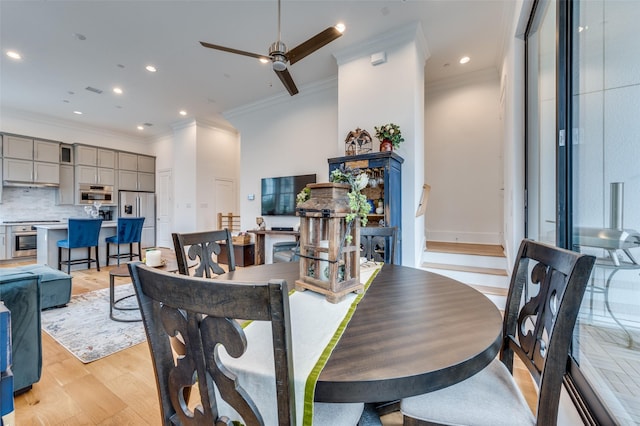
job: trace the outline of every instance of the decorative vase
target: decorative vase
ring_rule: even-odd
[[[393,151],[393,146],[392,142],[388,139],[383,139],[380,144],[380,151]]]

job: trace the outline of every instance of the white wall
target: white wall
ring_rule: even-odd
[[[196,230],[217,229],[217,220],[218,204],[215,196],[216,180],[221,179],[232,181],[236,192],[239,185],[240,169],[240,149],[239,138],[235,132],[198,124],[197,129],[196,166],[197,170],[196,199]],[[233,212],[240,215],[237,202]]]
[[[503,175],[502,126],[499,107],[500,85],[497,69],[488,69],[458,78],[437,82],[426,87],[425,127],[425,170],[426,182],[432,186],[426,214],[426,231],[428,240],[492,244],[503,244]]]
[[[426,41],[420,24],[405,26],[381,35],[374,40],[368,40],[361,45],[353,46],[335,54],[338,61],[339,96],[338,139],[342,141],[348,132],[358,127],[368,130],[371,135],[375,134],[374,128],[391,122],[400,126],[405,141],[395,152],[403,158],[401,187],[402,193],[402,264],[414,267],[420,263],[424,247],[424,221],[414,216],[421,197],[424,180],[423,130],[424,126],[424,64],[429,55]],[[373,66],[371,62],[371,54],[380,52],[386,53],[386,62]],[[373,150],[378,151],[379,141],[375,140]],[[385,88],[382,90],[372,90],[372,88]]]
[[[512,265],[518,250],[520,242],[524,237],[524,184],[525,180],[524,108],[524,42],[522,35],[529,15],[529,9],[524,10],[524,2],[519,0],[514,8],[511,25],[507,33],[504,57],[501,69],[501,91],[500,104],[503,130],[504,146],[504,205],[503,209],[504,227],[504,247],[508,265]]]
[[[340,149],[336,143],[337,125],[337,88],[334,80],[312,87],[300,88],[300,93],[293,97],[287,95],[275,98],[267,102],[232,111],[225,116],[239,131],[241,148],[240,206],[242,229],[254,229],[256,225],[255,218],[261,215],[261,178],[316,173],[318,182],[328,182],[328,164],[327,159],[344,155],[344,148]],[[265,216],[267,227],[278,226],[296,226],[299,222],[299,218],[294,216]],[[269,244],[265,248],[267,263],[271,258],[271,248]],[[255,195],[255,200],[249,200],[248,195]]]
[[[195,207],[197,202],[196,196],[197,192],[195,183],[197,178],[196,157],[196,122],[190,122],[174,128],[174,134],[172,140],[173,150],[172,154],[173,166],[174,198],[174,232],[190,232],[195,231],[196,221],[196,211]],[[167,162],[163,158],[162,163]]]

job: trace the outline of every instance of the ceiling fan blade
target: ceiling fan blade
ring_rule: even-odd
[[[286,69],[282,71],[275,71],[278,76],[285,87],[288,91],[291,96],[292,96],[298,93],[298,90],[288,70]]]
[[[236,54],[252,57],[258,59],[263,59],[269,61],[271,59],[267,56],[244,51],[226,47],[205,42],[200,41],[200,44],[204,47]]]
[[[290,64],[293,64],[329,43],[340,37],[343,34],[334,27],[329,27],[306,41],[288,51],[286,54]]]

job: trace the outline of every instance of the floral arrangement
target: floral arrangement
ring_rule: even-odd
[[[405,141],[403,137],[402,138],[400,127],[393,123],[389,123],[378,127],[374,127],[375,132],[375,136],[381,141],[387,138],[392,144],[395,149],[399,148],[400,144]]]
[[[296,199],[296,205],[302,204],[304,202],[310,199],[310,189],[306,187],[305,187],[297,194]]]
[[[330,175],[330,182],[341,183],[347,183],[352,187],[348,194],[349,200],[349,205],[351,212],[345,217],[348,223],[359,217],[362,226],[366,226],[368,220],[367,216],[371,209],[371,205],[369,204],[365,195],[360,192],[367,186],[369,179],[368,175],[358,169],[352,169],[343,165],[341,167],[332,171]]]

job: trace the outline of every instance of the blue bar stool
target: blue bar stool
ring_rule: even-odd
[[[70,266],[73,264],[87,263],[88,270],[91,266],[91,262],[95,262],[97,266],[97,270],[100,271],[99,258],[98,251],[99,235],[102,223],[102,219],[83,218],[75,219],[70,218],[68,221],[68,239],[57,241],[58,251],[58,269],[61,270],[62,264],[67,264],[67,273],[70,273]],[[71,251],[75,248],[83,248],[87,248],[87,258],[71,259]],[[68,250],[67,260],[62,260],[62,250],[63,248]],[[95,246],[95,258],[91,258],[91,248]]]
[[[109,259],[113,258],[117,259],[117,264],[120,265],[120,259],[128,257],[130,262],[136,255],[141,261],[141,235],[145,218],[143,217],[135,217],[133,218],[118,218],[117,234],[105,239],[106,243],[107,253],[106,264],[109,265]],[[120,253],[120,244],[129,244],[129,253]],[[117,248],[117,253],[110,256],[110,244],[116,244]],[[137,242],[138,248],[138,252],[137,254],[133,252],[133,244]]]

